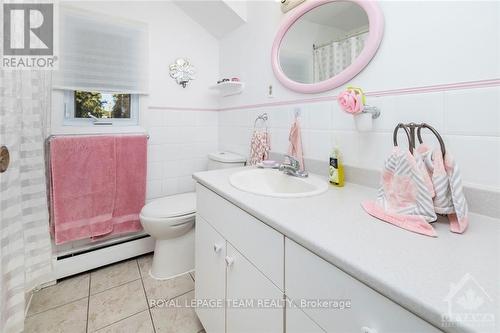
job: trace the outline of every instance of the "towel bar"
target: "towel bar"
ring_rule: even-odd
[[[71,136],[90,136],[109,135],[146,135],[147,139],[149,139],[151,135],[144,133],[86,133],[82,134],[57,134],[49,135],[46,139],[46,143],[50,142],[50,140],[54,138],[64,136],[62,137]]]

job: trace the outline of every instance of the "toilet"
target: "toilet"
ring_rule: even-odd
[[[155,239],[155,247],[152,266],[149,273],[152,278],[163,280],[172,278],[194,270],[194,232],[196,208],[196,196],[195,192],[189,192],[155,199],[151,201],[142,208],[140,215],[140,221],[145,231]],[[230,152],[216,152],[208,155],[208,170],[220,169],[245,166],[246,157]]]

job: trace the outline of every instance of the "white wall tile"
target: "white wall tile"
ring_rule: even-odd
[[[306,158],[319,160],[322,161],[327,161],[332,147],[332,131],[304,130],[303,133],[303,137],[304,155]]]
[[[392,150],[392,135],[388,133],[376,133],[373,132],[369,133],[358,133],[358,162],[360,167],[375,170],[382,170],[383,164],[386,158],[388,157]]]
[[[179,183],[178,178],[167,178],[163,180],[160,184],[162,191],[162,196],[167,196],[176,194],[182,192],[179,192]]]
[[[270,108],[266,110],[262,110],[262,114],[264,112],[268,113],[269,120],[268,121],[268,126],[276,128],[289,128],[292,122],[293,118],[293,108],[286,106],[283,107]],[[253,121],[251,126],[253,127]]]
[[[381,103],[385,109],[381,109],[381,118],[376,120],[377,128],[383,130],[392,131],[399,122],[405,123],[414,122],[419,123],[426,122],[440,131],[444,131],[444,94],[441,92],[433,92],[435,93],[414,94],[384,97],[385,103]]]
[[[333,111],[332,116],[332,129],[337,130],[355,130],[353,116],[341,110],[337,103],[334,103],[332,106]]]
[[[288,151],[289,143],[289,130],[281,128],[275,128],[271,129],[271,149],[273,152],[280,153],[285,153]]]
[[[197,124],[196,113],[195,111],[172,111],[168,110],[170,111],[163,112],[163,125],[170,127],[179,127],[194,126]]]
[[[500,87],[488,87],[488,88],[464,90],[450,91],[445,93],[445,130],[447,134],[481,135],[500,136]]]
[[[161,145],[153,144],[149,144],[148,142],[148,163],[153,162],[161,161],[162,160]]]
[[[149,162],[147,166],[147,177],[148,181],[151,180],[161,180],[163,177],[163,162]]]
[[[179,193],[182,193],[195,191],[195,182],[190,175],[186,177],[183,177],[179,178],[178,183],[178,189]]]
[[[304,126],[304,128],[315,130],[328,130],[333,128],[333,122],[332,124],[333,114],[333,102],[329,102],[325,103],[316,103],[310,104],[306,107],[303,107],[303,110],[306,110],[307,114],[307,122]]]
[[[166,143],[166,132],[164,127],[152,127],[148,129],[149,136],[150,134],[149,144],[161,144]]]
[[[359,166],[359,136],[357,132],[347,131],[336,131],[332,133],[332,146],[330,149],[330,153],[334,146],[338,145],[342,155],[344,164],[351,166]]]
[[[217,127],[218,125],[218,113],[220,112],[214,111],[201,111],[197,112],[197,126]]]
[[[163,112],[162,110],[154,109],[146,109],[141,116],[143,117],[144,125],[144,126],[149,127],[159,126],[163,126]]]
[[[458,136],[450,135],[445,137],[447,151],[454,157],[462,172],[463,181],[470,184],[484,186],[490,188],[500,188],[500,138],[496,137],[464,136]]]
[[[162,196],[162,182],[158,180],[153,180],[155,181],[148,181],[146,185],[146,199],[149,200]]]

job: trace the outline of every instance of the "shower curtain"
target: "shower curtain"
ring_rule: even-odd
[[[314,82],[318,82],[329,79],[342,71],[350,65],[357,57],[363,49],[368,32],[338,41],[336,41],[317,47],[313,47],[313,74]]]
[[[51,270],[51,244],[49,230],[44,159],[44,139],[48,126],[51,86],[51,75],[49,71],[9,70],[0,69],[0,145],[6,146],[10,153],[10,165],[4,173],[0,173],[0,333],[23,332],[26,301],[26,295],[41,283],[49,281]]]

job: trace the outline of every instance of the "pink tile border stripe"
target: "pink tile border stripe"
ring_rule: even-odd
[[[367,97],[368,96],[378,97],[383,96],[402,95],[424,93],[444,91],[464,89],[470,89],[486,87],[500,86],[500,79],[488,79],[486,80],[471,81],[454,83],[424,86],[418,87],[404,88],[366,92]],[[281,101],[265,103],[253,104],[221,108],[196,108],[151,106],[150,109],[186,111],[219,111],[242,110],[259,108],[277,106],[294,105],[298,104],[313,103],[328,101],[335,101],[337,96],[335,94],[330,96],[315,97],[285,101]]]

